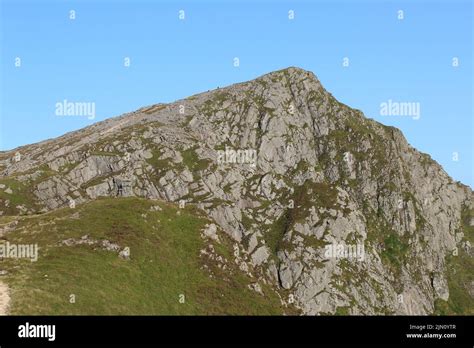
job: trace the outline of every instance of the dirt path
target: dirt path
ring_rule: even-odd
[[[4,282],[0,281],[0,315],[6,315],[8,310],[10,299],[9,293],[9,289],[7,285]]]

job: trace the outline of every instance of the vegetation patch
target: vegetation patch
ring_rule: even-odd
[[[192,172],[196,172],[198,171],[207,169],[211,162],[210,160],[206,159],[199,159],[199,158],[195,151],[195,148],[191,148],[182,152],[181,154],[183,158],[183,164],[189,168]]]
[[[32,262],[9,259],[2,262],[2,269],[9,271],[5,279],[11,289],[11,314],[20,315],[45,314],[66,315],[89,314],[95,315],[154,314],[181,315],[204,314],[247,314],[252,315],[283,314],[284,310],[276,294],[263,284],[264,297],[249,289],[248,285],[252,280],[230,263],[231,269],[224,270],[204,260],[199,253],[206,243],[200,236],[200,232],[208,221],[199,210],[191,206],[179,210],[174,205],[135,198],[104,198],[70,209],[62,209],[39,216],[22,218],[21,228],[28,233],[9,233],[10,243],[38,243],[40,251],[38,261]],[[108,240],[121,246],[130,248],[130,260],[119,258],[118,253],[87,245],[66,246],[60,242],[69,238],[80,238],[85,235],[96,240]],[[216,251],[224,256],[232,254],[231,244],[224,242]],[[208,269],[223,273],[211,278]],[[158,204],[162,210],[154,211],[149,208]],[[229,271],[233,273],[232,277],[227,277]],[[74,219],[73,214],[80,215]]]
[[[458,250],[458,256],[450,255],[446,258],[446,262],[449,292],[449,298],[447,302],[438,298],[435,302],[435,314],[442,315],[474,315],[474,293],[473,289],[474,285],[474,258],[472,254],[468,254],[464,248],[460,247]],[[474,210],[470,210],[464,207],[461,214],[462,228],[466,240],[470,242],[472,247],[474,247],[474,226],[470,226],[470,221],[474,216]]]
[[[0,208],[4,213],[6,215],[18,215],[22,212],[16,206],[22,206],[27,209],[31,209],[36,210],[38,207],[36,203],[36,198],[33,193],[31,185],[24,183],[14,179],[1,179],[0,184],[5,185],[4,189],[0,189]]]

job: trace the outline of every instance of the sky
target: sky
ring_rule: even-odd
[[[473,110],[473,6],[471,0],[369,0],[362,1],[234,0],[150,1],[140,0],[104,1],[0,0],[0,151],[58,136],[102,120],[157,103],[170,102],[204,91],[252,79],[269,72],[291,66],[296,66],[314,72],[325,88],[340,101],[363,112],[366,116],[401,129],[410,144],[433,158],[455,179],[474,187]],[[96,114],[69,116],[58,114],[57,104],[64,101],[94,104]],[[381,105],[406,103],[419,109],[419,113],[383,113]]]

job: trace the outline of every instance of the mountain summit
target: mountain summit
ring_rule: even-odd
[[[79,313],[84,314],[234,314],[238,313],[255,314],[474,314],[473,190],[451,179],[437,162],[410,146],[400,131],[366,118],[362,113],[337,101],[311,72],[291,67],[242,83],[196,95],[168,104],[156,104],[43,142],[0,153],[0,237],[14,243],[38,243],[40,252],[37,263],[20,263],[10,260],[3,266],[12,295],[10,313],[31,314]],[[81,306],[71,307],[66,299],[72,292],[84,292]],[[125,296],[116,291],[126,282]],[[186,295],[186,302],[177,302],[180,294]],[[24,313],[26,303],[33,313]],[[50,281],[40,279],[44,271]]]

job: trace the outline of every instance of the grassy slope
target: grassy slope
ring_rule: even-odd
[[[435,314],[446,315],[474,315],[474,301],[473,297],[469,295],[468,288],[474,281],[474,257],[467,255],[463,248],[458,248],[458,256],[451,255],[447,257],[447,265],[448,283],[450,294],[448,301],[444,301],[439,299],[435,301]],[[469,224],[470,219],[474,216],[474,210],[465,209],[462,213],[462,226],[465,237],[474,247],[474,227]]]
[[[11,243],[38,243],[40,248],[38,262],[7,259],[0,263],[0,268],[9,270],[9,275],[5,279],[11,289],[11,314],[167,314],[171,315],[186,314],[283,314],[283,309],[276,294],[264,286],[264,297],[246,287],[252,280],[238,271],[229,276],[229,269],[223,271],[210,261],[206,261],[198,255],[205,243],[198,234],[207,221],[194,207],[187,207],[177,215],[178,209],[173,205],[135,198],[107,199],[93,201],[73,209],[62,209],[45,215],[22,218],[16,231],[6,235]],[[120,259],[117,253],[92,246],[64,246],[57,243],[67,238],[78,238],[87,234],[91,238],[100,240],[107,239],[131,250],[131,260]],[[231,243],[221,235],[222,245],[216,246],[216,250],[231,255]],[[201,268],[205,261],[216,276],[211,278],[208,271]],[[164,209],[158,212],[150,211],[152,205],[159,205]],[[77,301],[73,304],[69,302],[71,293],[75,295]],[[185,294],[185,304],[179,302],[180,294]],[[70,218],[77,211],[80,215],[79,219]]]

